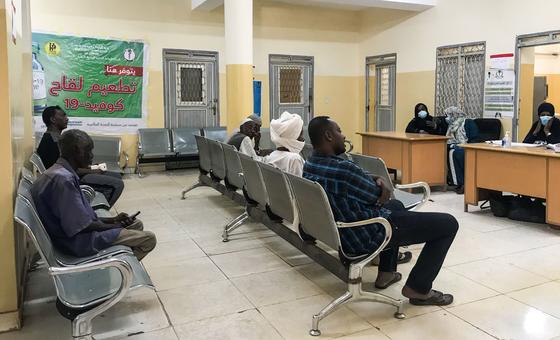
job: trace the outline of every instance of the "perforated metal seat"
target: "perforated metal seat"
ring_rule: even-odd
[[[173,151],[180,156],[187,156],[198,155],[198,150],[197,143],[195,137],[196,135],[200,136],[200,129],[196,128],[175,128],[171,130],[173,146]]]
[[[391,177],[383,160],[377,157],[354,154],[351,154],[352,160],[370,174],[380,177],[388,184],[388,189],[391,190],[391,197],[402,202],[406,209],[411,210],[417,210],[428,201],[431,193],[429,185],[424,182],[420,182],[403,185],[393,185]],[[422,189],[423,193],[411,193],[401,189],[418,189],[416,188]]]
[[[226,142],[227,136],[227,131],[225,127],[205,127],[207,128],[203,128],[203,136],[209,139],[218,141],[222,142]]]
[[[115,172],[122,174],[124,170],[128,165],[128,153],[121,151],[121,138],[117,136],[109,136],[91,135],[94,145],[93,153],[94,155],[93,164],[105,163],[107,166],[107,171]],[[120,165],[122,156],[125,160],[124,165]]]
[[[259,147],[261,150],[268,149],[275,149],[276,147],[272,141],[271,140],[270,128],[262,128],[260,129],[261,135],[260,141],[259,143]]]
[[[224,154],[222,148],[222,143],[211,139],[207,139],[207,143],[209,148],[210,153],[211,167],[211,174],[214,180],[221,181],[225,179],[226,174],[226,170]]]
[[[404,318],[403,310],[403,302],[384,295],[363,290],[362,281],[364,267],[370,263],[387,245],[392,235],[392,230],[388,221],[383,218],[376,218],[350,223],[335,222],[327,197],[322,187],[317,183],[286,173],[289,182],[295,199],[300,222],[305,233],[345,256],[350,262],[347,292],[335,299],[317,314],[313,316],[310,334],[314,336],[320,335],[319,322],[328,315],[347,302],[359,300],[368,300],[391,305],[397,307],[396,318]],[[385,238],[382,244],[375,250],[365,256],[353,257],[345,254],[340,242],[339,229],[369,225],[379,223],[385,229]]]
[[[279,217],[291,223],[294,223],[294,211],[295,207],[289,185],[283,171],[276,168],[268,164],[257,162],[257,164],[260,170],[267,195],[267,212]]]
[[[167,158],[175,156],[175,154],[172,150],[170,140],[169,130],[164,128],[151,128],[149,129],[138,129],[138,152],[136,164],[136,171],[141,178],[142,175],[140,165],[141,163],[150,162],[164,162]]]
[[[208,139],[202,136],[198,135],[193,135],[196,143],[199,156],[199,169],[200,173],[198,181],[194,184],[184,189],[181,194],[181,199],[185,199],[187,193],[194,189],[205,185],[202,181],[200,176],[204,176],[208,177],[212,169],[211,163],[210,148],[208,143]]]
[[[73,337],[81,339],[92,339],[92,319],[105,311],[123,298],[127,293],[129,289],[143,286],[153,288],[150,278],[142,265],[130,251],[123,251],[116,253],[98,255],[86,258],[76,258],[67,255],[63,255],[55,249],[38,216],[31,200],[24,196],[30,195],[28,189],[22,187],[26,180],[21,180],[15,205],[14,218],[18,225],[24,227],[46,264],[55,284],[58,298],[65,317],[71,316]]]

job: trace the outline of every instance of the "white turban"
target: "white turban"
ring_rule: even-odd
[[[290,113],[286,111],[282,113],[279,119],[275,119],[271,121],[270,126],[271,141],[279,147],[285,147],[291,152],[300,153],[306,143],[298,140],[303,127],[303,120],[299,115]]]

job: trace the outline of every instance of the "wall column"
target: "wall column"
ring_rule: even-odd
[[[244,118],[253,113],[253,0],[224,0],[225,24],[225,54],[226,60],[227,128],[229,133],[236,129]]]

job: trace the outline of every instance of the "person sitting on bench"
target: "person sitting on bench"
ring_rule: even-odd
[[[246,118],[241,122],[240,126],[239,131],[232,135],[227,143],[227,144],[235,146],[238,151],[249,156],[250,157],[255,160],[263,162],[265,157],[258,155],[255,148],[255,138],[260,138],[260,129],[258,125],[254,120],[250,118]]]
[[[268,163],[283,171],[302,177],[303,171],[304,160],[300,153],[305,144],[303,137],[303,120],[299,115],[290,113],[286,111],[277,119],[272,120],[270,124],[270,129],[271,141],[278,147],[265,159]]]
[[[58,159],[60,155],[58,141],[63,130],[67,128],[68,120],[66,112],[59,106],[50,106],[45,109],[42,114],[43,121],[47,127],[47,129],[43,136],[37,149],[37,153],[40,157],[46,169],[50,168]],[[120,174],[111,172],[103,171],[99,169],[94,170],[89,168],[81,168],[76,170],[80,178],[80,183],[86,185],[90,186],[95,190],[103,194],[111,207],[115,204],[124,189],[124,183]]]
[[[336,157],[345,151],[345,138],[336,122],[332,121],[328,116],[314,117],[309,123],[308,130],[314,150],[312,156],[305,162],[303,177],[319,183],[325,191],[332,209],[336,221],[348,223],[378,217],[384,217],[390,222],[393,230],[390,242],[385,250],[380,255],[380,263],[378,275],[375,284],[377,288],[386,288],[402,279],[402,275],[397,271],[397,261],[398,247],[415,244],[426,243],[402,290],[402,294],[409,299],[412,305],[450,305],[453,301],[453,296],[432,289],[432,284],[439,272],[458,229],[458,222],[453,216],[443,213],[427,213],[407,211],[401,202],[395,200],[389,201],[390,193],[385,184],[380,178],[374,180],[361,168],[351,161]],[[385,236],[382,227],[377,224],[371,224],[366,226],[340,229],[341,244],[346,254],[357,256],[374,252],[382,242]]]
[[[56,162],[34,182],[31,188],[31,193],[40,218],[53,242],[54,246],[63,252],[78,257],[90,256],[113,245],[122,245],[129,246],[140,261],[156,246],[156,238],[153,232],[143,231],[143,225],[141,221],[124,213],[111,218],[98,218],[81,190],[77,169],[86,168],[91,164],[93,157],[93,140],[84,132],[76,129],[64,132],[58,140],[61,156]]]

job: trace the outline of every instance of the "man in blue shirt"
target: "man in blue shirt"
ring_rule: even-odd
[[[308,130],[315,153],[305,162],[303,177],[319,183],[325,191],[336,220],[342,222],[353,222],[381,216],[389,220],[393,229],[392,239],[384,252],[380,253],[380,263],[376,286],[380,288],[385,288],[400,280],[402,276],[396,271],[397,263],[398,247],[414,244],[426,243],[402,290],[402,294],[410,299],[411,304],[420,305],[447,305],[453,303],[453,296],[432,289],[432,284],[440,270],[448,250],[452,243],[458,228],[458,223],[452,215],[440,213],[423,213],[407,211],[401,202],[394,200],[390,201],[390,193],[382,179],[371,176],[353,162],[337,157],[345,151],[345,137],[342,133],[338,124],[327,117],[316,117],[309,122]],[[376,250],[384,239],[384,230],[378,223],[359,227],[340,229],[341,244],[345,253],[354,256],[370,254]]]
[[[98,218],[81,191],[79,179],[76,170],[80,168],[86,168],[91,164],[93,157],[93,141],[85,132],[78,130],[68,130],[59,137],[60,159],[43,174],[32,185],[31,194],[41,220],[55,247],[65,253],[79,257],[92,255],[112,245],[125,245],[130,247],[139,260],[148,254],[156,245],[155,235],[151,232],[143,230],[142,223],[134,218],[122,213],[113,218]]]

